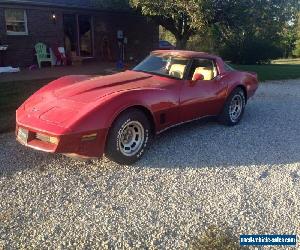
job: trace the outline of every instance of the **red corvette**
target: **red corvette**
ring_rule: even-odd
[[[219,121],[229,126],[236,125],[241,119],[248,99],[253,96],[258,86],[257,74],[253,73],[236,71],[229,66],[219,57],[205,53],[186,51],[172,51],[154,51],[143,61],[132,70],[108,76],[68,76],[57,79],[39,90],[26,101],[16,112],[16,135],[19,142],[29,147],[47,152],[57,153],[84,158],[99,158],[105,153],[107,157],[120,164],[131,164],[139,159],[149,145],[153,136],[172,126],[197,119],[210,116],[218,117]]]

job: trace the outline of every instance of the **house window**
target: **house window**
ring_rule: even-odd
[[[8,36],[9,35],[28,35],[26,11],[21,9],[6,9],[5,12],[6,28]]]

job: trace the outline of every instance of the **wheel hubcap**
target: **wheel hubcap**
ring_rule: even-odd
[[[232,122],[236,122],[236,121],[240,116],[242,112],[243,108],[243,99],[241,95],[235,95],[232,100],[230,106],[229,112],[230,118]]]
[[[131,121],[120,131],[119,138],[119,147],[122,154],[126,156],[132,156],[136,154],[141,148],[144,142],[145,138],[145,134],[144,129],[141,123],[137,121]]]

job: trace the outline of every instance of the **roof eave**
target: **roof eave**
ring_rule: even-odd
[[[2,0],[0,3],[1,4],[18,4],[26,6],[31,6],[50,7],[62,8],[75,9],[81,9],[98,11],[102,11],[119,12],[133,12],[133,10],[131,9],[119,9],[107,8],[103,8],[94,6],[88,7],[90,6],[80,6],[63,4],[49,3],[44,3],[38,2],[40,3],[24,0]]]

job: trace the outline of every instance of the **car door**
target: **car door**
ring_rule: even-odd
[[[179,108],[180,118],[179,117],[180,122],[183,122],[207,116],[213,116],[219,114],[222,108],[225,101],[226,95],[227,86],[225,82],[218,76],[219,74],[216,63],[213,59],[199,58],[192,60],[189,71],[187,74],[187,78],[183,84],[180,95],[180,104]],[[195,76],[197,79],[197,74],[202,76],[203,80],[195,80]]]

